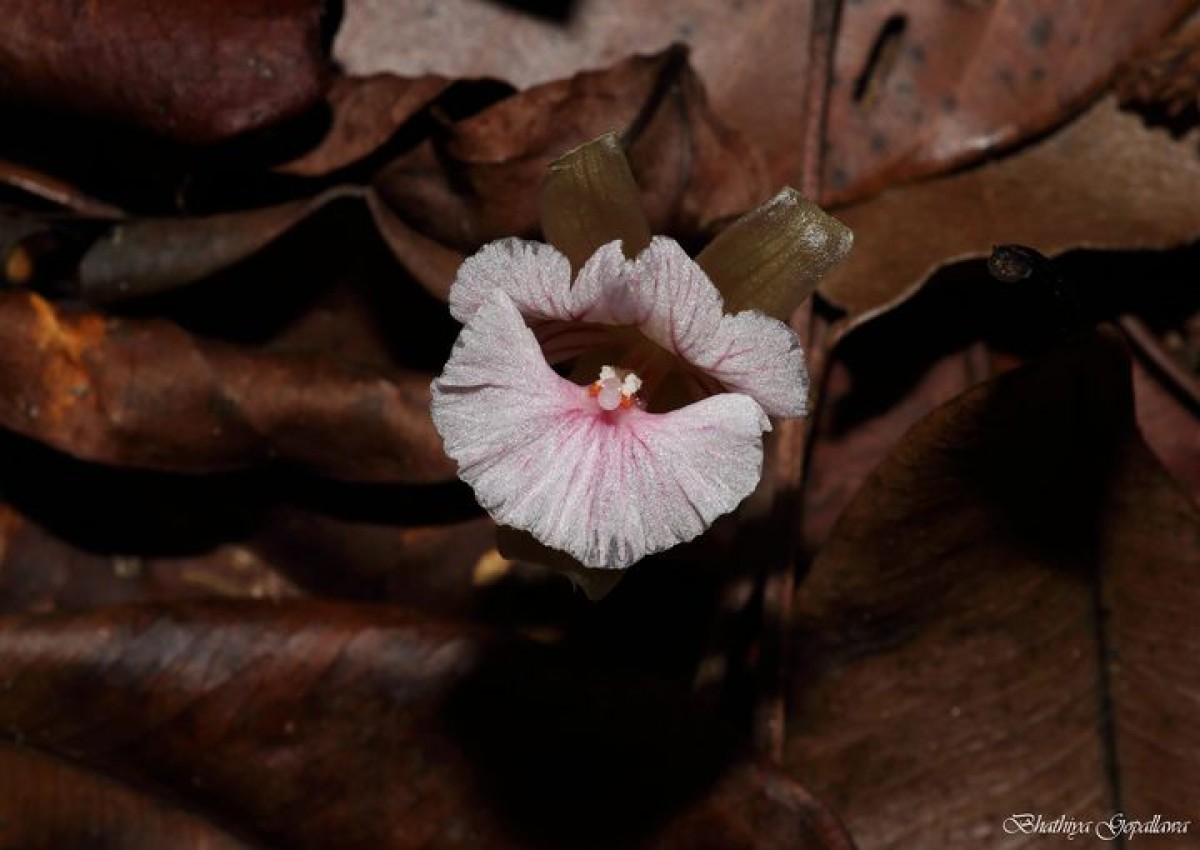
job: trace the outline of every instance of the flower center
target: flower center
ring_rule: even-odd
[[[642,385],[642,380],[632,371],[605,365],[601,368],[599,378],[589,387],[588,392],[603,410],[610,411],[618,409],[628,410],[634,405],[637,393]]]

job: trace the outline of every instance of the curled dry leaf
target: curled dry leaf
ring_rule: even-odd
[[[404,251],[415,246],[405,229],[461,255],[493,239],[515,235],[534,236],[538,226],[540,186],[550,164],[568,151],[609,131],[620,132],[653,230],[684,236],[708,235],[717,222],[757,205],[770,191],[760,156],[746,141],[720,124],[709,108],[699,82],[681,50],[674,49],[652,56],[631,58],[605,71],[591,72],[529,89],[448,127],[443,137],[425,143],[385,168],[374,184],[379,200],[391,211],[392,244],[407,267],[418,272],[423,260]],[[420,279],[434,293],[444,292],[449,280]]]
[[[409,274],[433,295],[443,300],[448,298],[449,290],[457,272],[466,256],[463,252],[446,246],[419,232],[404,221],[376,191],[368,190],[367,204],[379,233],[384,241]]]
[[[1191,140],[1173,140],[1165,131],[1147,128],[1136,115],[1119,112],[1113,100],[1105,100],[1056,135],[1007,159],[956,175],[892,191],[875,199],[838,211],[839,218],[855,233],[856,249],[818,288],[823,296],[847,312],[850,325],[858,324],[897,305],[917,291],[934,270],[952,261],[988,255],[997,243],[1022,243],[1051,256],[1074,248],[1123,249],[1164,249],[1188,242],[1200,235],[1200,159]]]
[[[415,76],[433,72],[451,77],[493,76],[524,87],[567,77],[579,71],[605,67],[632,54],[660,51],[675,41],[687,44],[716,114],[732,128],[753,129],[754,144],[763,152],[771,189],[798,181],[809,106],[802,94],[814,60],[801,46],[811,43],[819,2],[798,7],[792,0],[759,0],[751,5],[715,0],[658,0],[650,13],[642,0],[591,0],[546,4],[492,4],[461,0],[442,0],[434,5],[386,0],[348,0],[333,54],[350,72],[363,75],[386,71]]]
[[[893,184],[942,172],[1055,126],[1099,92],[1123,62],[1166,32],[1195,6],[1194,0],[1125,1],[1067,6],[1054,0],[1020,0],[1000,3],[909,0],[900,3],[871,0],[844,4],[835,56],[835,76],[830,98],[822,203],[843,203]]]
[[[483,599],[478,566],[495,544],[494,525],[484,517],[457,519],[474,511],[468,495],[455,488],[337,483],[282,469],[260,469],[208,476],[174,475],[87,464],[9,434],[0,439],[0,487],[9,503],[0,508],[0,613],[94,610],[120,604],[206,599],[285,599],[304,595],[355,600],[384,600],[441,616],[472,617]],[[499,589],[507,577],[494,571],[488,576]]]
[[[444,455],[428,414],[428,375],[401,371],[388,378],[353,372],[331,360],[268,354],[195,338],[168,322],[112,319],[91,313],[70,313],[26,292],[0,295],[0,328],[7,343],[0,352],[0,425],[82,458],[112,464],[186,472],[200,472],[278,460],[338,478],[420,482],[452,479],[455,467]]]
[[[304,176],[320,176],[347,166],[374,152],[414,115],[437,98],[451,82],[435,74],[409,78],[384,73],[363,77],[340,77],[333,82],[327,95],[332,124],[317,146],[295,159],[277,168],[279,172]]]
[[[257,209],[193,218],[142,218],[114,224],[90,245],[79,261],[76,283],[69,287],[75,295],[93,303],[140,297],[178,288],[222,270],[256,253],[335,200],[361,195],[355,188],[335,188],[313,198]]]
[[[936,411],[908,433],[850,504],[796,596],[795,673],[787,760],[793,773],[835,807],[863,847],[1008,846],[1002,819],[1017,812],[1052,812],[1095,822],[1122,811],[1130,818],[1188,819],[1200,789],[1200,772],[1193,756],[1200,744],[1192,718],[1200,684],[1196,664],[1200,515],[1153,459],[1134,429],[1128,356],[1108,334],[982,385]]]
[[[71,0],[20,0],[6,9],[6,37],[0,45],[0,97],[132,122],[186,143],[214,142],[282,120],[310,106],[320,98],[326,72],[320,33],[323,4],[318,0],[207,0],[156,7],[134,0],[109,0],[81,5]]]
[[[754,150],[715,121],[681,51],[670,51],[655,57],[630,60],[612,69],[554,83],[508,98],[447,130],[446,138],[428,141],[384,170],[365,198],[382,237],[412,275],[435,294],[443,297],[465,253],[494,238],[537,231],[539,187],[548,166],[558,155],[612,128],[625,130],[624,142],[637,175],[642,198],[656,230],[685,235],[707,234],[715,223],[756,204],[767,193],[761,162]],[[18,249],[23,260],[16,283],[51,286],[95,303],[141,297],[179,288],[250,257],[337,199],[363,196],[361,188],[337,187],[310,199],[204,217],[138,218],[113,224],[12,214],[0,222],[6,257]],[[366,80],[341,80],[335,91],[335,121],[329,137],[313,151],[283,169],[299,174],[317,174],[340,167],[373,150],[399,124],[443,90],[447,81],[432,77],[409,80],[384,75]],[[682,171],[668,165],[675,160],[689,163]]]
[[[422,620],[395,610],[310,603],[204,606],[117,609],[85,615],[0,619],[0,727],[32,748],[71,755],[73,763],[149,790],[137,805],[153,810],[168,800],[195,816],[226,824],[263,846],[364,848],[471,847],[617,847],[840,850],[850,845],[835,821],[803,791],[780,775],[749,767],[722,775],[732,755],[723,733],[676,688],[659,680],[622,679],[540,646],[499,642],[477,630]],[[64,783],[56,806],[65,813],[84,808],[94,777],[80,776]],[[50,801],[37,801],[28,815],[35,817]],[[10,829],[26,829],[18,810]]]
[[[4,260],[3,279],[10,284],[70,295],[94,304],[137,298],[177,289],[234,265],[255,254],[337,199],[361,196],[361,191],[343,187],[332,189],[313,198],[256,209],[199,217],[141,218],[123,219],[93,210],[80,216],[33,214],[14,209],[0,211],[0,259]]]

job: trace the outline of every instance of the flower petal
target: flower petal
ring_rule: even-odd
[[[688,358],[695,366],[716,379],[728,390],[746,394],[759,403],[769,415],[787,417],[806,416],[809,381],[804,354],[796,334],[784,323],[756,311],[744,311],[735,315],[723,315],[716,331],[708,341]]]
[[[769,415],[800,416],[806,413],[808,380],[803,353],[793,331],[785,324],[754,311],[725,315],[721,296],[702,269],[671,239],[657,236],[635,260],[626,259],[620,242],[611,242],[592,254],[572,286],[568,260],[549,245],[511,238],[488,244],[464,263],[450,292],[450,308],[457,319],[466,323],[492,291],[504,292],[535,330],[551,362],[558,362],[604,342],[605,334],[597,325],[632,325],[657,344],[674,353],[732,391],[750,395]]]
[[[630,325],[638,323],[638,303],[631,288],[634,280],[635,261],[628,259],[623,252],[621,241],[613,241],[601,247],[588,259],[577,276],[571,291],[571,310],[580,321],[613,325]]]
[[[656,236],[649,246],[633,260],[626,259],[619,243],[613,242],[600,248],[581,270],[572,291],[572,311],[583,321],[637,326],[649,338],[663,347],[686,358],[686,354],[714,331],[722,315],[721,296],[702,271],[672,239]]]
[[[759,405],[745,395],[721,394],[663,416],[636,409],[602,413],[585,389],[561,378],[546,365],[534,337],[511,300],[499,293],[488,298],[464,328],[442,376],[434,382],[432,413],[449,455],[459,462],[460,476],[472,486],[480,502],[499,523],[528,531],[547,545],[567,552],[588,567],[625,568],[647,555],[696,537],[721,515],[734,509],[756,486],[762,469],[762,433],[771,427]]]
[[[602,247],[587,263],[573,286],[571,312],[587,321],[636,325],[648,338],[720,382],[727,389],[751,396],[769,415],[802,416],[806,411],[808,380],[804,356],[795,333],[786,324],[756,311],[744,311],[736,315],[724,315],[722,298],[703,270],[672,240],[658,236],[633,262],[625,259],[617,242]]]
[[[487,244],[463,263],[449,292],[449,307],[454,318],[465,324],[494,290],[506,293],[524,316],[531,320],[548,319],[571,319],[571,269],[567,258],[551,246],[539,242],[510,238]]]

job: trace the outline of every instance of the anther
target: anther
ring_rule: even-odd
[[[600,407],[608,412],[619,408],[625,410],[631,409],[634,404],[634,398],[642,385],[641,379],[633,372],[609,366],[605,366],[601,369],[599,379],[590,386],[588,391],[590,396],[596,399]]]

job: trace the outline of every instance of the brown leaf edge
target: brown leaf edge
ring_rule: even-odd
[[[1023,243],[1051,256],[1073,249],[1163,249],[1189,242],[1200,233],[1200,212],[1193,200],[1200,192],[1200,160],[1191,141],[1172,139],[1165,131],[1146,128],[1136,115],[1121,112],[1111,98],[1101,102],[1059,133],[1010,157],[957,175],[895,190],[865,203],[838,210],[836,214],[855,233],[856,249],[817,289],[827,301],[846,312],[841,330],[849,330],[897,306],[917,292],[933,272],[948,263],[988,255],[996,243]]]

